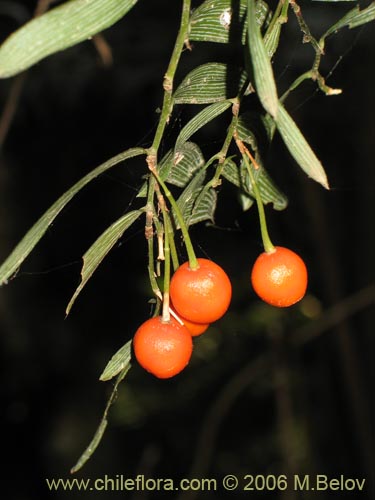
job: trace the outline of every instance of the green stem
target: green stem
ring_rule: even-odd
[[[164,284],[163,297],[162,320],[164,322],[169,322],[170,320],[169,304],[170,276],[170,252],[169,233],[167,227],[167,218],[165,205],[162,209],[165,230],[164,243],[164,253],[165,257],[164,266]]]
[[[154,238],[153,233],[154,211],[153,206],[147,203],[146,208],[146,216],[145,235],[147,240],[148,246],[148,272],[150,284],[153,292],[159,301],[162,299],[161,293],[155,277],[154,256]]]
[[[260,193],[252,168],[250,164],[249,159],[246,154],[242,153],[242,156],[250,176],[251,181],[254,192],[258,210],[262,240],[264,249],[266,253],[272,253],[276,250],[270,239],[268,232],[265,214],[264,207],[261,197]]]
[[[220,179],[222,171],[224,167],[224,163],[228,153],[229,147],[234,135],[238,122],[238,108],[239,104],[237,104],[236,110],[233,115],[231,122],[228,128],[227,134],[222,147],[220,151],[216,156],[219,160],[214,176],[210,182],[210,186],[215,187],[220,183]]]
[[[307,79],[311,79],[313,78],[313,74],[312,70],[309,70],[298,77],[291,85],[287,90],[280,98],[280,102],[284,102],[285,100],[291,92],[297,88],[301,83]]]
[[[164,193],[171,205],[173,209],[177,219],[177,221],[180,226],[186,248],[187,254],[188,254],[189,266],[192,270],[199,269],[199,264],[195,255],[194,249],[192,244],[188,230],[183,217],[178,205],[169,189],[161,178],[156,170],[156,168],[149,165],[150,170],[155,177],[158,183],[162,188]]]
[[[274,14],[265,34],[263,38],[265,47],[270,58],[273,56],[278,46],[281,29],[282,24],[286,23],[288,18],[287,14],[289,5],[289,0],[280,0],[275,10]]]
[[[295,0],[289,0],[292,8],[295,14],[301,30],[304,35],[303,42],[306,43],[310,43],[313,47],[317,55],[318,54],[323,54],[323,51],[317,40],[312,35],[309,28],[304,19],[302,15],[301,9]]]
[[[191,6],[191,0],[183,0],[182,12],[179,31],[176,40],[173,52],[166,72],[164,76],[164,80],[163,84],[164,92],[163,104],[161,114],[156,132],[154,138],[153,143],[150,149],[150,153],[156,154],[159,148],[164,132],[165,128],[168,123],[173,107],[173,81],[184,45],[188,38],[189,23]]]
[[[174,238],[174,232],[171,220],[169,215],[167,212],[167,216],[166,221],[167,225],[166,232],[168,232],[170,249],[171,253],[172,263],[174,271],[176,271],[179,266],[179,261],[178,257],[175,243]]]
[[[199,267],[185,222],[177,204],[168,188],[158,174],[157,169],[157,155],[164,132],[166,126],[169,120],[173,107],[173,81],[184,45],[188,38],[189,23],[191,6],[191,0],[183,0],[182,11],[179,31],[176,40],[173,52],[165,75],[163,84],[164,92],[163,104],[161,114],[152,145],[148,150],[147,162],[151,172],[163,190],[165,195],[173,208],[182,232],[188,256],[190,268],[195,270]]]

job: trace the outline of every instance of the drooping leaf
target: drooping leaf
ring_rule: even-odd
[[[264,204],[272,203],[275,210],[282,210],[286,208],[288,202],[287,198],[276,185],[264,167],[260,166],[259,168],[253,170],[253,174],[257,183],[261,198]],[[245,195],[243,199],[243,207],[249,208],[252,204],[249,199],[249,197],[255,200],[255,194],[246,167],[241,163],[239,167],[232,159],[227,159],[224,164],[224,168],[222,172],[223,177],[240,189],[241,192]]]
[[[189,226],[202,222],[207,221],[214,222],[214,216],[216,208],[217,202],[217,193],[215,189],[211,187],[207,189],[203,186],[198,192],[195,198],[196,200],[192,207],[190,216],[187,221]]]
[[[104,258],[123,234],[138,218],[143,212],[143,210],[135,210],[127,213],[105,230],[86,252],[83,257],[83,265],[81,273],[81,282],[74,293],[66,309],[66,314],[68,315],[77,297]]]
[[[196,174],[190,182],[186,187],[177,200],[177,204],[184,219],[184,221],[188,219],[190,215],[197,196],[204,182],[206,174],[206,170],[202,170]],[[179,227],[177,217],[173,216],[176,222],[176,226]]]
[[[176,141],[175,148],[175,157],[181,149],[183,144],[190,139],[190,137],[205,125],[223,113],[232,105],[232,101],[225,100],[210,105],[206,107],[197,114],[184,126],[179,135]]]
[[[177,88],[174,95],[174,102],[177,104],[205,104],[212,103],[235,97],[239,94],[240,89],[244,86],[247,77],[245,71],[239,71],[237,67],[232,67],[222,63],[206,63],[194,69],[188,74]]]
[[[100,165],[90,172],[76,183],[57,200],[32,227],[26,234],[3,263],[0,267],[0,286],[7,283],[8,279],[14,274],[33,249],[38,242],[43,236],[56,217],[75,195],[87,184],[101,174],[118,164],[133,157],[148,153],[142,148],[133,148],[119,154]]]
[[[65,49],[91,37],[109,27],[120,19],[136,4],[138,0],[70,0],[38,17],[33,19],[9,36],[0,48],[0,78],[10,77],[30,67],[39,61],[52,54]]]
[[[360,10],[358,5],[351,10],[336,23],[328,29],[321,39],[323,39],[345,27],[354,28],[375,20],[375,2],[373,2],[366,8]]]
[[[251,196],[241,191],[240,191],[238,195],[239,202],[244,212],[249,210],[254,204],[255,203],[255,199]]]
[[[222,176],[237,187],[240,188],[242,187],[242,182],[240,172],[240,170],[238,166],[233,159],[229,158],[227,158],[224,163],[224,167],[222,171]]]
[[[282,25],[287,22],[287,14],[281,12],[275,23],[270,23],[270,24],[264,36],[263,40],[269,59],[271,60],[277,49],[279,45],[281,30]]]
[[[189,39],[192,41],[223,43],[236,43],[240,41],[243,45],[246,43],[246,29],[247,25],[246,18],[247,0],[242,0],[235,2],[231,0],[206,0],[194,11],[190,19],[190,28]],[[269,10],[267,3],[262,0],[257,2],[256,11],[256,21],[261,27],[268,18]]]
[[[106,416],[101,419],[101,420],[92,439],[89,444],[80,457],[76,464],[72,467],[70,471],[72,474],[80,470],[91,457],[97,448],[101,441],[103,437],[108,424],[108,420]]]
[[[105,432],[108,422],[108,414],[111,407],[114,402],[117,395],[118,387],[127,374],[131,366],[129,362],[118,375],[115,382],[111,393],[105,407],[102,418],[92,439],[89,444],[80,457],[76,463],[69,472],[74,473],[81,469],[91,457],[100,443],[103,436]]]
[[[205,162],[202,152],[198,145],[192,142],[186,142],[181,145],[179,150],[174,153],[171,150],[169,160],[169,166],[167,174],[166,176],[163,171],[162,178],[168,183],[180,187],[185,187],[197,171],[204,166]],[[163,170],[162,166],[161,170]]]
[[[253,169],[253,174],[259,190],[261,198],[264,204],[272,203],[275,210],[284,210],[287,206],[288,200],[284,193],[278,188],[264,167],[261,164],[258,169]],[[247,169],[241,162],[240,170],[241,170],[242,185],[245,189],[245,193],[249,194],[255,198],[255,195]],[[257,158],[258,164],[260,163],[259,158]]]
[[[206,176],[206,171],[202,170],[201,172],[198,172],[185,189],[177,201],[180,210],[188,226],[208,220],[213,222],[217,201],[217,193],[212,187],[203,186]]]
[[[329,189],[326,173],[321,163],[313,151],[300,130],[294,121],[280,102],[276,123],[277,128],[291,154],[302,169],[307,175],[327,189]]]
[[[238,119],[236,128],[238,139],[250,145],[254,151],[258,151],[258,141],[256,137],[256,133],[254,131],[254,124],[250,121],[252,116],[248,113],[240,115]]]
[[[206,163],[201,150],[198,145],[189,141],[182,145],[180,150],[175,155],[173,150],[169,150],[167,154],[160,160],[158,167],[159,174],[162,180],[168,183],[182,188],[186,186],[191,179],[195,172],[201,168]],[[147,197],[147,181],[142,186],[137,195],[137,197]]]
[[[267,51],[265,47],[260,29],[256,21],[256,5],[255,0],[248,0],[248,10],[247,14],[248,28],[248,44],[253,70],[255,87],[259,98],[264,108],[272,117],[276,117],[278,109],[278,96],[271,63]]]
[[[107,381],[118,375],[121,371],[130,366],[131,356],[132,340],[130,340],[125,344],[115,353],[107,364],[100,377],[100,381]]]

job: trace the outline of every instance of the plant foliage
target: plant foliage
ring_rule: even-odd
[[[131,148],[95,168],[64,193],[31,228],[0,267],[0,285],[6,284],[16,272],[61,211],[80,190],[98,176],[118,164],[143,155],[150,171],[137,195],[140,206],[124,214],[101,234],[84,254],[81,281],[68,304],[67,313],[97,268],[126,230],[145,213],[146,238],[148,243],[150,283],[159,308],[161,293],[155,277],[158,273],[154,266],[154,235],[164,242],[165,262],[165,282],[167,286],[170,271],[168,257],[171,253],[174,267],[179,264],[174,245],[175,232],[181,230],[189,254],[188,228],[194,224],[214,221],[216,208],[220,200],[219,186],[229,183],[237,189],[243,210],[250,209],[259,191],[260,203],[272,205],[276,211],[287,208],[287,197],[275,184],[267,159],[267,152],[277,131],[297,164],[309,178],[328,188],[327,176],[323,166],[288,109],[287,97],[306,80],[311,79],[326,96],[338,95],[342,90],[328,87],[320,70],[326,38],[346,27],[352,29],[375,20],[375,1],[363,10],[357,4],[338,20],[317,40],[304,20],[299,5],[293,0],[281,0],[275,4],[264,0],[205,0],[193,11],[190,0],[182,0],[182,14],[175,45],[163,82],[164,98],[157,128],[152,142],[148,148]],[[0,47],[0,78],[11,77],[43,61],[46,57],[86,40],[117,22],[136,5],[137,0],[70,0],[33,19],[9,36]],[[283,95],[279,93],[273,71],[273,62],[276,58],[283,26],[294,12],[304,39],[313,49],[312,65],[303,72]],[[206,42],[236,45],[243,55],[242,65],[234,66],[232,61],[209,61],[196,67],[183,76],[178,86],[174,81],[177,69],[185,48],[196,51],[204,51]],[[72,471],[78,470],[91,455],[99,443],[107,424],[107,415],[118,386],[131,366],[131,344],[129,340],[111,359],[100,377],[103,382],[117,376],[114,389],[95,437]],[[189,107],[192,116],[183,125],[173,144],[162,150],[167,128],[175,109],[181,105]],[[208,157],[198,139],[201,131],[214,120],[224,132],[221,138],[214,138],[215,152]],[[320,9],[324,17],[324,4]],[[249,157],[253,166],[249,170]]]

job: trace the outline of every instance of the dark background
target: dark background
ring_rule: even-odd
[[[326,75],[334,68],[327,84],[344,89],[341,96],[326,97],[308,81],[288,99],[287,106],[326,168],[332,190],[327,191],[307,178],[294,163],[278,136],[267,154],[267,168],[289,199],[288,209],[278,213],[267,207],[269,227],[274,243],[287,246],[302,254],[309,268],[309,293],[303,302],[287,310],[276,310],[259,302],[250,288],[249,272],[261,246],[256,210],[242,214],[233,191],[224,185],[220,194],[215,227],[197,226],[191,232],[198,255],[211,257],[228,271],[235,291],[229,313],[196,341],[193,361],[175,380],[158,381],[134,366],[120,390],[105,437],[94,456],[77,477],[90,478],[143,475],[157,478],[214,477],[237,474],[243,487],[245,474],[327,475],[331,478],[366,478],[366,491],[347,493],[348,498],[373,499],[374,465],[373,358],[373,236],[374,50],[373,25],[353,30],[346,29],[328,39],[321,74]],[[136,160],[117,167],[91,183],[62,212],[15,277],[0,293],[2,459],[2,490],[6,499],[91,498],[95,492],[48,492],[44,478],[69,478],[69,470],[92,437],[112,386],[97,379],[111,355],[129,339],[151,311],[143,221],[132,227],[95,273],[65,320],[65,307],[79,281],[81,256],[98,235],[132,205],[146,167]],[[4,260],[13,247],[54,200],[91,169],[117,153],[135,145],[147,146],[151,143],[162,99],[161,81],[174,43],[180,12],[179,3],[164,1],[142,2],[104,35],[113,50],[114,65],[104,68],[91,41],[44,60],[28,72],[13,121],[2,147],[0,159],[0,259]],[[310,46],[304,46],[292,12],[275,59],[275,72],[280,95],[297,76],[310,67],[314,54]],[[317,38],[354,4],[303,2],[304,15]],[[223,61],[230,51],[219,46],[196,43],[192,52],[184,52],[176,81],[202,61]],[[316,498],[347,497],[341,492],[243,492],[240,488],[226,497]],[[0,22],[2,40],[31,14],[36,2],[17,1],[16,18],[1,10]],[[198,137],[206,158],[219,148],[227,125],[219,120]],[[186,105],[173,115],[164,148],[180,129],[190,112]],[[161,498],[169,494],[150,492],[102,492],[103,498]],[[14,80],[0,81],[0,103],[4,107]],[[225,493],[196,493],[196,498],[225,497]]]

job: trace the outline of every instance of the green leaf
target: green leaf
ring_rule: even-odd
[[[196,174],[181,194],[177,200],[177,204],[183,217],[185,221],[190,217],[194,204],[206,177],[206,171],[202,169],[202,171]],[[177,217],[174,214],[174,220],[175,218],[177,228],[179,228],[178,221]]]
[[[238,166],[231,158],[227,158],[224,162],[224,167],[221,175],[227,180],[236,186],[236,187],[241,188],[242,186],[242,181],[240,173],[240,170]]]
[[[242,0],[235,2],[231,0],[207,0],[194,10],[190,19],[190,27],[189,40],[193,41],[197,41],[221,43],[238,43],[239,41],[244,45],[246,42],[246,18],[247,0]],[[257,2],[256,11],[256,21],[261,27],[268,18],[269,10],[267,3],[262,0]]]
[[[182,188],[185,187],[197,171],[205,165],[205,160],[201,151],[198,145],[192,142],[186,142],[181,145],[180,149],[173,154],[173,151],[170,152],[168,165],[167,166],[167,172],[164,172],[164,164],[161,168],[162,179],[168,183]]]
[[[183,144],[195,133],[201,128],[208,123],[228,109],[232,105],[231,101],[225,100],[227,101],[221,101],[210,105],[206,107],[192,118],[183,128],[180,133],[176,141],[175,148],[175,158],[181,150]]]
[[[262,200],[264,204],[272,203],[275,210],[283,210],[287,207],[288,199],[276,185],[264,167],[259,163],[261,163],[257,157],[258,163],[260,165],[258,169],[253,169],[253,174],[259,190]],[[255,199],[255,194],[251,182],[247,168],[241,162],[241,171],[242,185],[245,189],[245,193],[249,194]]]
[[[119,154],[100,165],[85,176],[76,183],[57,200],[31,228],[0,267],[0,286],[7,283],[8,279],[16,272],[22,263],[45,233],[56,217],[72,198],[87,184],[101,174],[123,161],[139,155],[146,154],[145,150],[141,148],[133,148]]]
[[[99,237],[86,252],[83,257],[83,265],[81,273],[81,281],[70,301],[66,309],[66,314],[68,315],[77,297],[104,258],[123,234],[138,218],[144,211],[142,209],[129,212],[120,218],[102,233]]]
[[[328,29],[326,33],[322,36],[322,40],[323,39],[332,34],[345,27],[354,28],[375,20],[375,2],[373,2],[366,8],[360,11],[358,5],[351,10],[336,23]]]
[[[72,467],[70,471],[72,474],[76,472],[81,469],[90,458],[97,448],[100,443],[102,439],[108,424],[108,419],[105,417],[103,417],[92,439],[87,447],[80,457],[76,464]]]
[[[254,205],[255,199],[249,195],[248,195],[243,192],[239,192],[239,194],[238,198],[243,211],[245,212],[247,211]]]
[[[100,377],[100,381],[107,381],[111,379],[117,375],[123,370],[130,367],[131,355],[132,344],[132,340],[129,340],[126,344],[121,347],[112,357],[106,366],[103,372]]]
[[[189,218],[187,220],[189,226],[196,224],[200,222],[207,221],[214,222],[214,216],[217,204],[217,193],[215,189],[211,187],[207,188],[207,190],[205,186],[197,192],[196,199],[195,203],[193,204]]]
[[[202,170],[201,172],[197,173],[182,193],[177,201],[180,210],[188,226],[207,220],[213,221],[217,202],[217,194],[214,189],[203,185],[206,175],[206,171]]]
[[[74,45],[93,36],[114,24],[120,19],[136,4],[137,0],[71,0],[33,19],[9,36],[0,48],[0,78],[10,77],[30,67],[39,61],[50,55]]]
[[[264,148],[268,148],[269,144],[272,140],[274,135],[275,123],[272,117],[266,113],[261,115],[257,112],[247,111],[240,115],[236,126],[238,138],[244,142],[250,145],[254,152]]]
[[[248,45],[252,63],[254,76],[254,81],[256,90],[263,107],[272,117],[276,117],[278,109],[278,96],[271,63],[264,44],[260,30],[255,18],[256,12],[255,0],[248,0],[248,11],[247,15],[248,25]]]
[[[232,67],[222,63],[206,63],[192,70],[184,79],[175,91],[174,100],[175,104],[202,104],[213,103],[237,96],[244,85],[247,77],[244,71],[239,71],[237,67]]]
[[[192,178],[195,172],[205,165],[205,160],[201,151],[198,145],[192,142],[187,142],[182,145],[180,150],[174,155],[174,150],[169,150],[159,163],[158,169],[161,179],[168,183],[182,188],[185,187]],[[146,181],[142,186],[137,195],[137,197],[146,197],[148,185]]]
[[[298,127],[280,102],[276,124],[277,128],[281,135],[289,151],[304,172],[314,180],[319,183],[325,188],[329,189],[327,178],[323,167]]]
[[[240,115],[237,122],[236,129],[238,137],[242,142],[249,144],[254,151],[258,151],[258,141],[256,137],[256,132],[252,129],[254,129],[254,123],[251,118],[255,117],[250,113],[245,113]]]
[[[244,196],[241,200],[243,208],[247,210],[252,204],[248,198],[255,199],[255,194],[246,168],[241,162],[241,166],[238,166],[233,160],[229,159],[224,162],[224,168],[222,172],[223,177],[240,189]],[[254,169],[253,173],[258,186],[261,197],[264,204],[272,203],[275,210],[282,210],[286,208],[288,202],[287,198],[276,185],[269,175],[266,169],[262,165],[258,169]],[[258,158],[257,157],[258,163],[261,163]]]
[[[96,431],[90,443],[84,451],[80,457],[75,465],[71,468],[70,472],[74,473],[81,469],[85,464],[91,457],[100,443],[106,429],[108,422],[108,414],[111,407],[114,402],[117,395],[118,387],[121,382],[125,377],[131,367],[130,363],[125,366],[125,367],[119,374],[117,377],[111,393],[106,405],[102,418]]]

